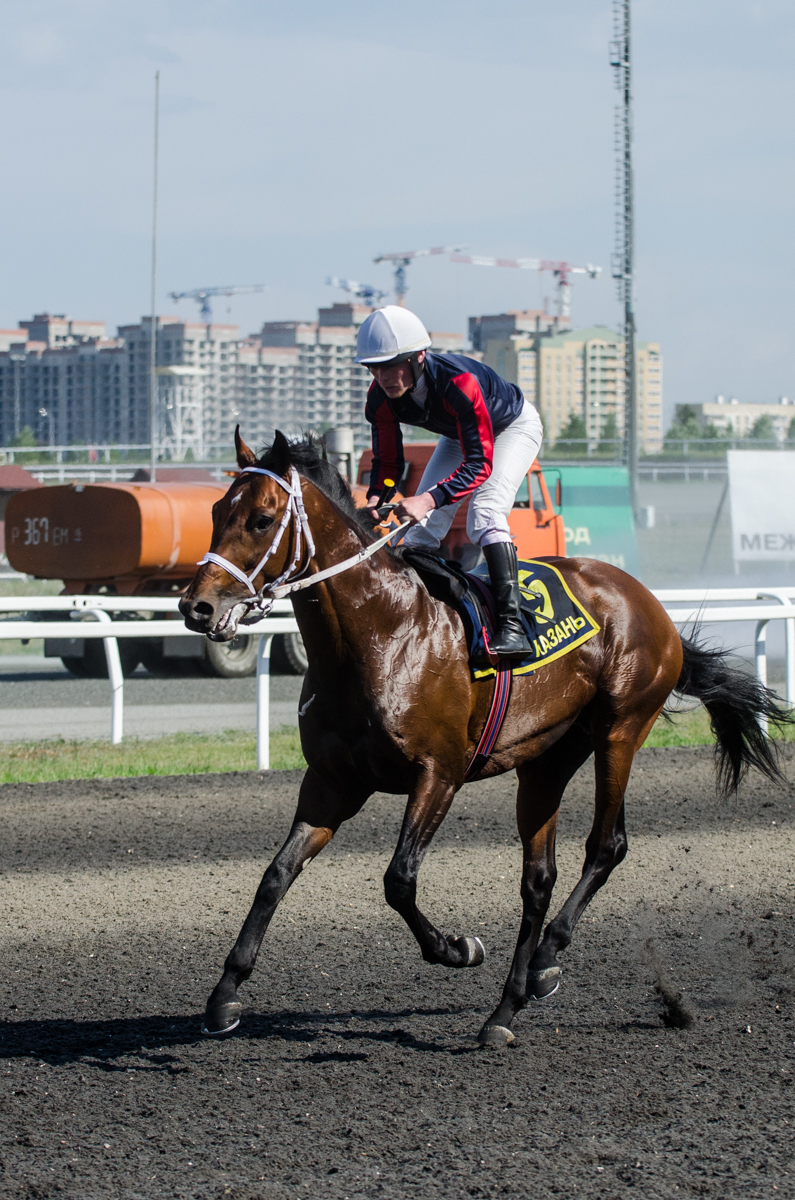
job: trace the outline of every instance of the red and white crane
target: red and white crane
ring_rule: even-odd
[[[596,278],[603,268],[589,264],[582,266],[576,266],[564,261],[548,260],[533,258],[523,258],[513,259],[488,256],[468,255],[452,252],[449,261],[479,266],[516,268],[542,272],[549,271],[556,280],[557,296],[557,315],[567,319],[570,315],[571,293],[571,276],[581,274]]]
[[[405,294],[407,290],[406,273],[406,268],[412,260],[421,257],[442,255],[446,254],[451,255],[463,250],[465,246],[445,246],[406,252],[384,253],[372,260],[376,263],[387,261],[394,263],[395,292],[397,304],[405,307]]]

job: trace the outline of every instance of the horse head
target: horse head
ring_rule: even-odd
[[[260,461],[240,437],[239,425],[235,432],[236,457],[240,472],[226,493],[212,508],[213,530],[210,551],[181,600],[179,608],[189,628],[220,642],[231,640],[235,636],[239,622],[249,609],[255,596],[267,583],[279,579],[291,562],[299,534],[289,516],[294,473],[290,447],[283,434],[277,430],[272,447]]]

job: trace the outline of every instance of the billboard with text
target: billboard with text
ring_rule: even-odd
[[[795,561],[795,451],[729,451],[727,455],[730,489],[733,553],[735,562]]]

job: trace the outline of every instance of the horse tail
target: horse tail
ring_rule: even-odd
[[[715,750],[718,792],[725,797],[735,790],[750,767],[754,767],[773,782],[787,783],[778,765],[775,745],[767,738],[759,720],[765,718],[779,730],[795,722],[795,716],[780,705],[775,694],[750,674],[729,665],[727,652],[719,649],[708,648],[682,635],[683,666],[675,692],[701,700],[707,710],[716,740]]]

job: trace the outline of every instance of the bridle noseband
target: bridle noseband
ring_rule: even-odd
[[[240,582],[245,585],[255,600],[267,590],[271,591],[290,578],[300,563],[302,555],[302,532],[306,541],[308,556],[304,571],[315,553],[314,543],[303,503],[300,477],[294,467],[290,468],[289,483],[275,472],[262,468],[249,466],[241,470],[241,475],[246,473],[264,475],[276,481],[288,493],[288,500],[278,529],[269,547],[258,564],[248,576],[243,570],[221,555],[208,551],[198,565],[213,563],[222,567]],[[293,558],[283,573],[258,593],[253,584],[266,563],[277,551],[291,518],[295,520],[296,535]]]
[[[340,563],[302,579],[296,577],[304,574],[315,554],[315,546],[304,505],[300,477],[295,468],[291,466],[289,482],[277,474],[264,468],[250,466],[242,469],[240,475],[248,473],[263,475],[275,480],[288,494],[288,500],[278,529],[268,549],[250,575],[223,556],[209,550],[197,565],[201,566],[210,563],[220,566],[248,588],[253,600],[243,602],[248,610],[256,609],[266,614],[275,599],[279,599],[341,573],[366,560],[411,523],[405,522],[356,554]],[[265,584],[258,592],[254,585],[254,581],[270,558],[275,554],[292,518],[295,526],[295,548],[291,562],[277,578]],[[303,555],[302,536],[306,544],[306,562],[301,565]]]

